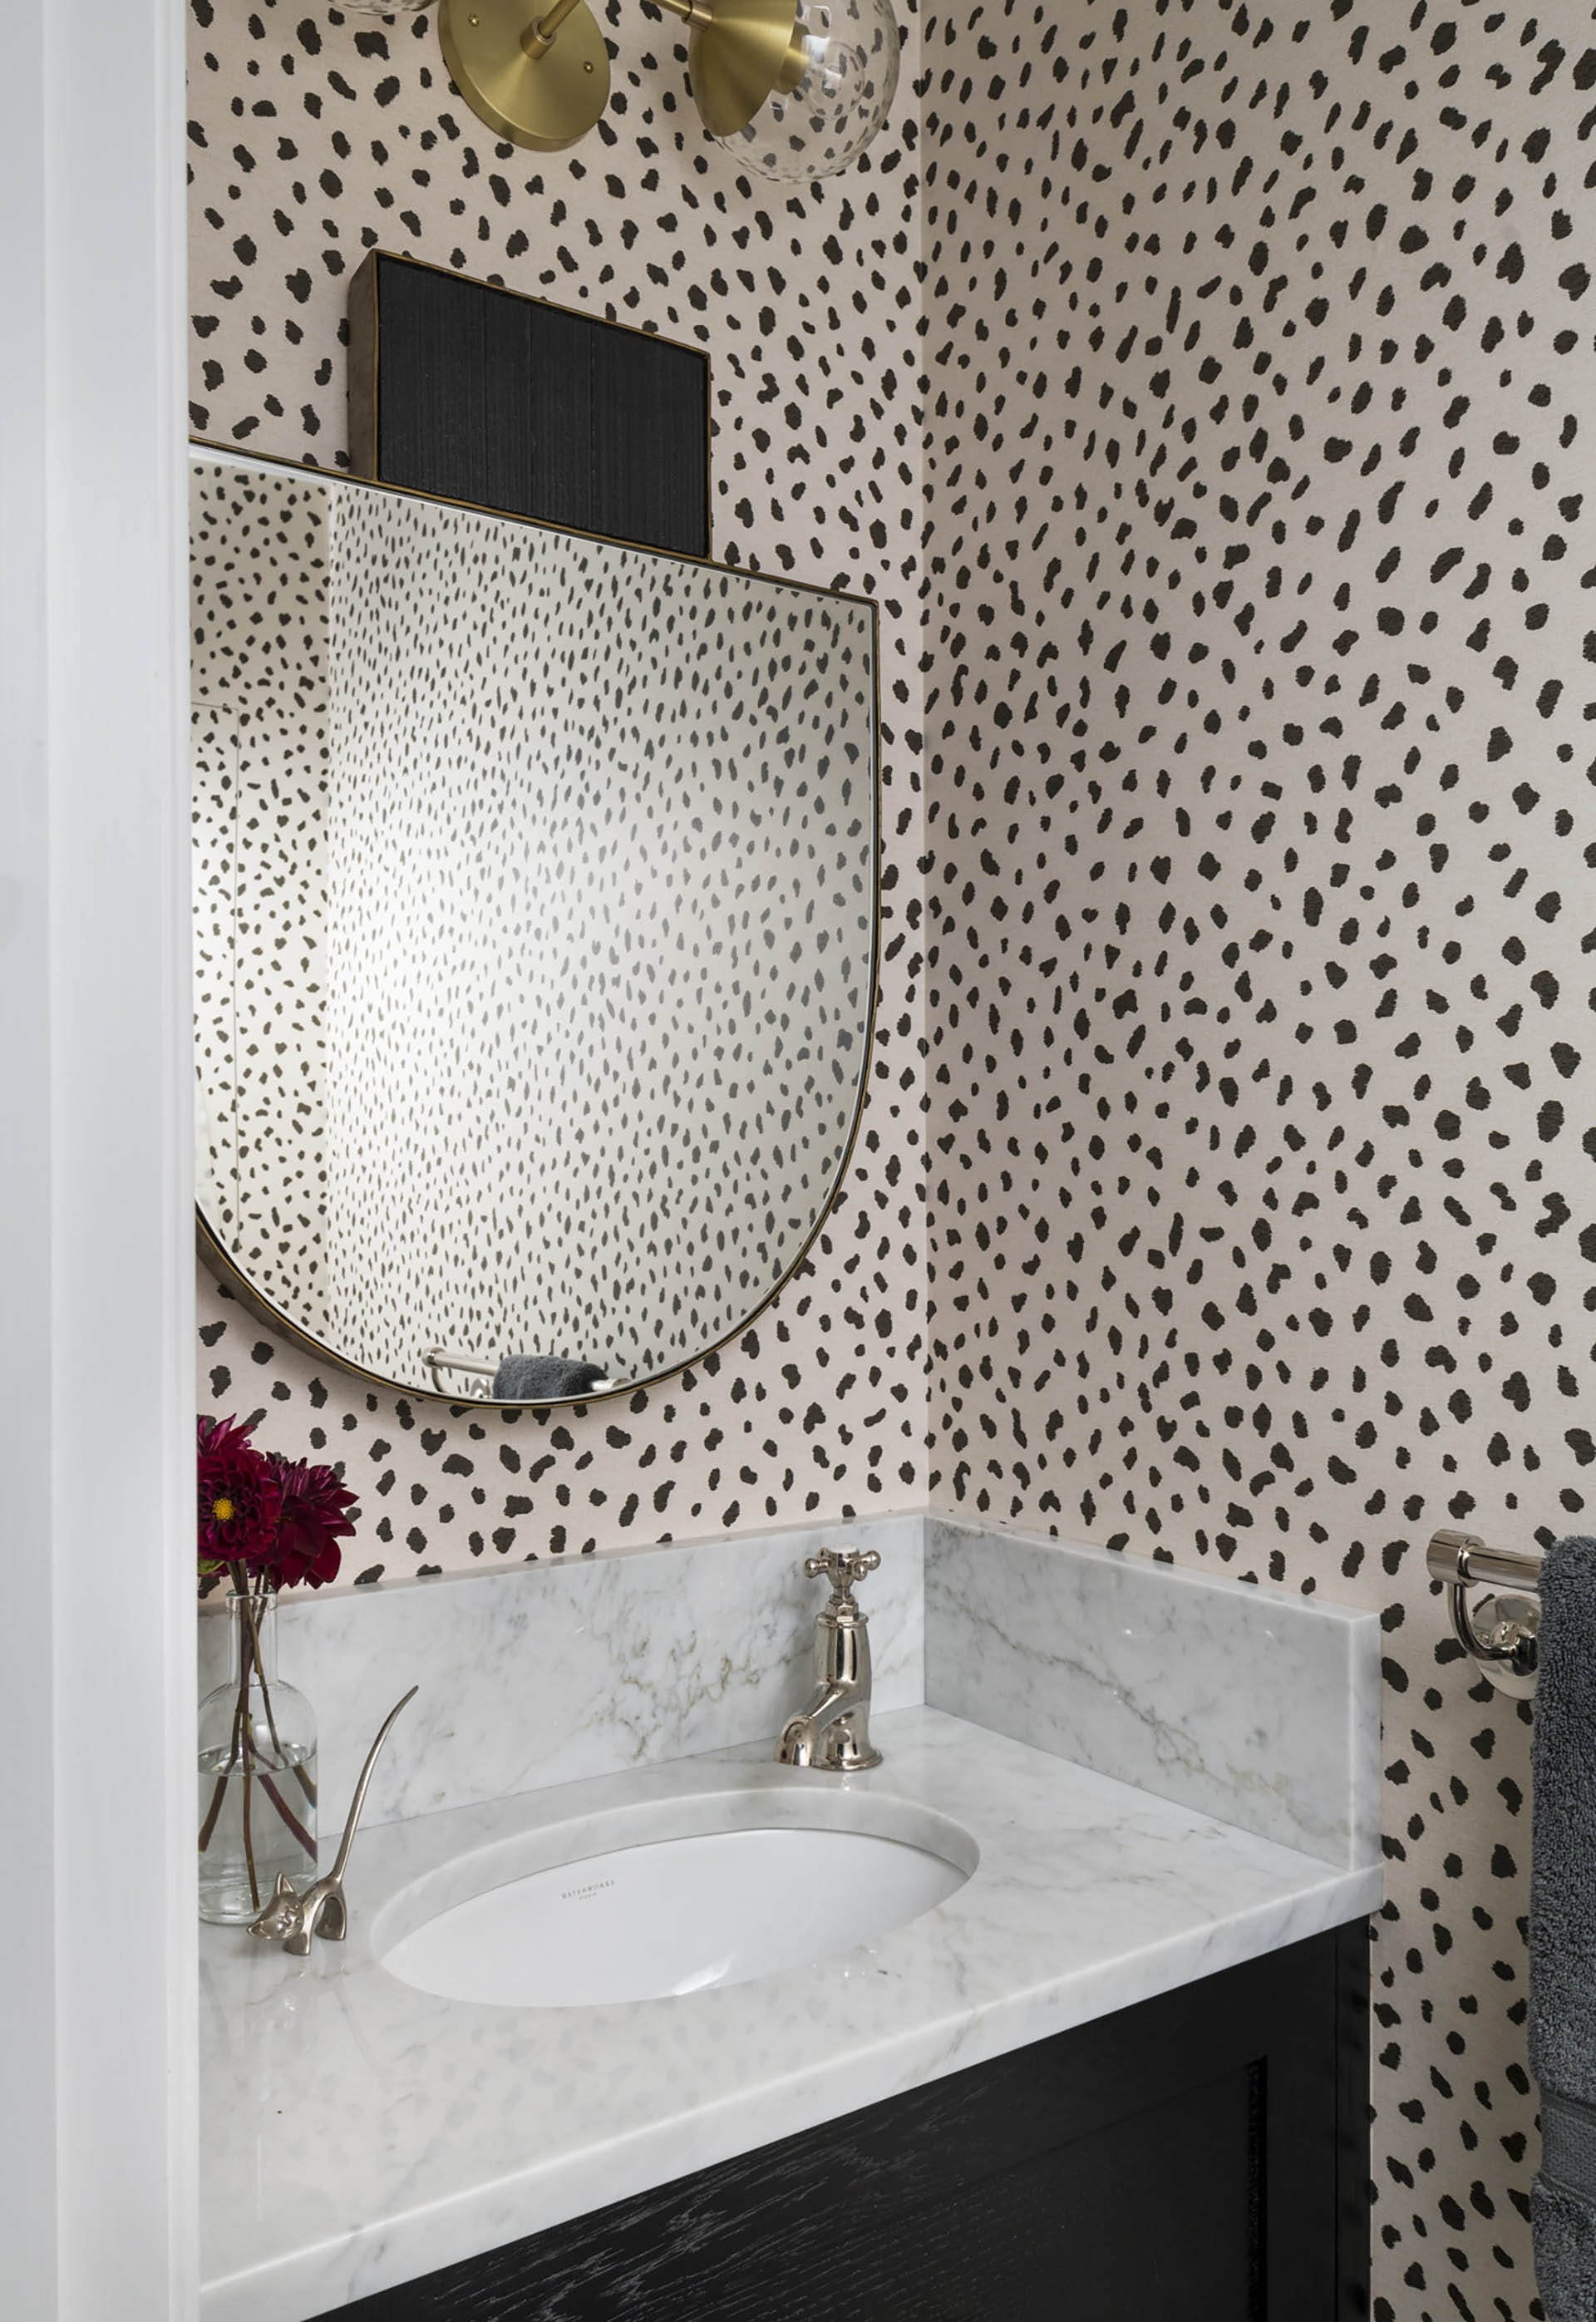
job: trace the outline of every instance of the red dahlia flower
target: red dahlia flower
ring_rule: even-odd
[[[269,1553],[277,1538],[282,1509],[282,1484],[274,1465],[251,1443],[252,1424],[201,1415],[196,1422],[198,1491],[198,1553],[202,1567],[256,1560]]]
[[[307,1582],[314,1588],[336,1578],[342,1559],[337,1541],[354,1533],[353,1516],[359,1513],[357,1496],[342,1484],[334,1467],[291,1461],[278,1454],[269,1455],[281,1489],[281,1512],[274,1548],[268,1552],[263,1562],[269,1580],[280,1588]]]

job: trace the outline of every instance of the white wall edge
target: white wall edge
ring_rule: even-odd
[[[12,14],[0,93],[1,276],[9,329],[0,379],[0,726],[6,799],[0,895],[0,1071],[9,1132],[0,1166],[7,1314],[0,1359],[9,1585],[0,1702],[12,1917],[5,1947],[5,2100],[0,2117],[0,2222],[9,2312],[44,2322],[184,2322],[196,2310],[196,1972],[193,1887],[192,1413],[193,1276],[188,1107],[183,319],[185,309],[182,0],[60,1]]]

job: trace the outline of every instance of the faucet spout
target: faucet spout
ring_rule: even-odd
[[[821,1686],[805,1709],[789,1719],[782,1732],[778,1750],[778,1762],[800,1766],[811,1766],[821,1735],[836,1724],[852,1707],[858,1705],[855,1689],[841,1684]]]
[[[853,1584],[876,1568],[880,1559],[873,1550],[842,1556],[825,1550],[805,1561],[809,1577],[828,1576],[834,1588],[832,1601],[816,1618],[815,1653],[815,1690],[807,1705],[786,1723],[778,1744],[777,1762],[824,1771],[862,1771],[881,1762],[869,1738],[871,1675],[867,1619],[853,1595]]]

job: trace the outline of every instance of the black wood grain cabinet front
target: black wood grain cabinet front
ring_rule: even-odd
[[[1355,2322],[1368,2313],[1367,1932],[1362,1921],[1183,1988],[342,2309],[357,2322]]]

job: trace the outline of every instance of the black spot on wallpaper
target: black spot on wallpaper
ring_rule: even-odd
[[[629,1406],[492,1425],[316,1377],[221,1303],[201,1316],[221,1408],[263,1407],[285,1443],[314,1423],[381,1510],[373,1569],[535,1554],[922,1498],[1379,1607],[1384,1619],[1388,1902],[1374,1931],[1375,2311],[1382,2322],[1531,2322],[1527,2204],[1537,2145],[1523,2033],[1529,1796],[1527,1713],[1468,1681],[1421,1570],[1425,1537],[1447,1520],[1519,1540],[1589,1524],[1591,1257],[1590,789],[1596,635],[1584,468],[1596,380],[1590,282],[1596,41],[1591,11],[1334,0],[1272,14],[1226,0],[1028,1],[926,22],[888,134],[857,170],[802,197],[750,185],[697,133],[677,43],[615,1],[619,102],[598,141],[540,163],[492,144],[446,87],[427,17],[380,25],[196,8],[193,56],[196,425],[224,440],[333,464],[342,452],[343,280],[375,242],[698,340],[714,357],[716,553],[872,592],[883,607],[887,974],[864,1138],[810,1268],[736,1349]]]

